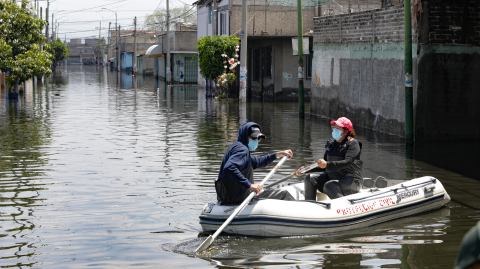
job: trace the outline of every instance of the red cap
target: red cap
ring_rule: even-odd
[[[344,117],[341,117],[335,121],[332,120],[330,123],[331,125],[335,125],[342,127],[346,127],[350,132],[353,128],[353,126],[351,122],[348,118]]]

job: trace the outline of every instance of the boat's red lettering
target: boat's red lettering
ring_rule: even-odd
[[[387,199],[383,199],[379,200],[379,204],[383,207],[383,206],[394,205],[395,203],[392,198],[385,198]]]

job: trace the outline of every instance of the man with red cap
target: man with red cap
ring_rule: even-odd
[[[321,174],[308,174],[305,178],[304,182],[305,200],[316,200],[316,192],[317,190],[328,195],[330,199],[333,199],[356,193],[360,190],[363,184],[362,169],[363,162],[360,159],[362,143],[355,139],[355,132],[351,122],[347,117],[342,117],[334,121],[330,122],[332,129],[332,137],[325,144],[325,151],[323,159],[319,159],[317,163],[319,167],[311,170],[307,173],[324,172]],[[302,175],[299,171],[302,167],[296,173]]]

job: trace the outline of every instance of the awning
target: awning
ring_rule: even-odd
[[[162,46],[158,45],[153,45],[146,51],[145,55],[149,57],[150,58],[162,57],[163,55],[162,50]]]

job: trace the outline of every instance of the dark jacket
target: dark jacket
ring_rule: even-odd
[[[325,172],[330,180],[357,179],[363,182],[362,169],[363,162],[360,158],[362,145],[359,141],[354,138],[348,137],[341,142],[337,142],[335,139],[331,138],[326,142],[324,158],[327,162],[327,166],[326,169],[317,168],[310,170],[309,173],[323,171]]]
[[[248,190],[253,183],[254,183],[252,170],[265,167],[271,163],[277,158],[275,153],[266,155],[261,157],[256,157],[250,154],[248,147],[248,131],[250,127],[255,126],[261,129],[259,125],[253,122],[248,122],[241,126],[238,132],[238,140],[229,147],[224,156],[216,182],[216,189],[219,200],[227,200],[226,203],[232,203],[248,194]],[[235,200],[234,198],[230,196],[235,196]]]

